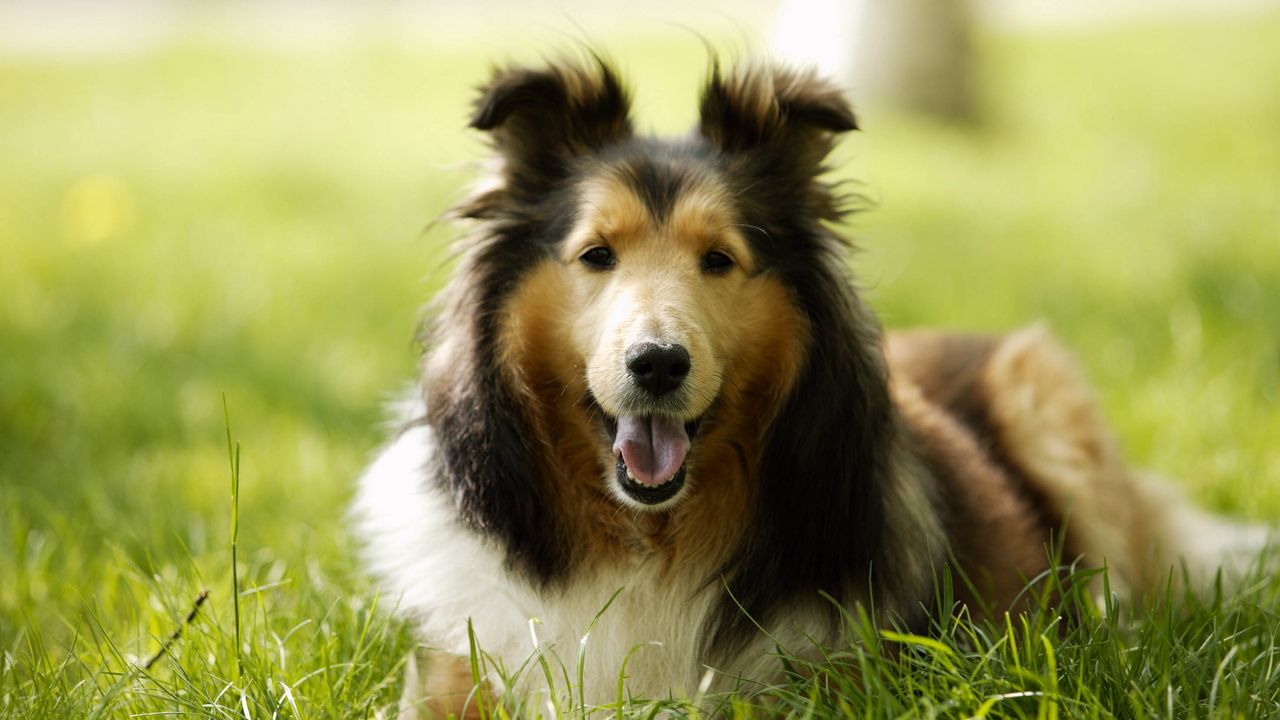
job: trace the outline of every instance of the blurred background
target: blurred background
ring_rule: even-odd
[[[339,629],[285,634],[321,616],[336,629],[366,617],[373,595],[355,568],[343,512],[355,477],[383,437],[383,405],[413,378],[419,310],[440,284],[453,229],[429,223],[459,197],[485,147],[464,125],[473,92],[496,60],[531,60],[589,44],[613,58],[633,81],[639,127],[669,134],[690,128],[711,45],[727,58],[763,50],[822,64],[851,89],[865,129],[838,147],[834,173],[868,200],[843,228],[858,240],[854,268],[887,326],[941,325],[1000,332],[1042,320],[1078,352],[1133,462],[1175,477],[1200,504],[1250,519],[1280,523],[1280,3],[1247,0],[1154,0],[1128,3],[985,0],[969,6],[926,0],[889,4],[754,0],[631,4],[437,0],[240,2],[0,0],[0,642],[8,688],[57,676],[109,706],[98,670],[149,655],[202,587],[222,588],[229,576],[230,488],[223,397],[241,453],[240,562],[266,637],[275,632],[281,659],[302,641],[353,653]],[[230,604],[215,591],[204,613],[221,622]],[[74,685],[87,672],[93,691]]]

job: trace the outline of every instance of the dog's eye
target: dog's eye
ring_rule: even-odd
[[[612,268],[616,263],[617,259],[612,250],[607,247],[597,246],[589,249],[578,258],[584,264],[593,269],[603,270]]]
[[[734,263],[733,259],[723,252],[715,251],[711,251],[704,255],[701,260],[701,270],[706,273],[716,274],[723,273],[733,267]]]

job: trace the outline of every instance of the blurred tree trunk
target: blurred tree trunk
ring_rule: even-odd
[[[874,114],[882,107],[894,107],[950,119],[967,119],[973,116],[974,106],[971,76],[971,13],[966,0],[782,0],[773,35],[774,52],[779,57],[800,64],[814,65],[849,90],[861,115]]]

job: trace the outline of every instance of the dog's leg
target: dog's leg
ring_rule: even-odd
[[[1181,579],[1180,565],[1185,562],[1193,588],[1204,589],[1222,567],[1228,580],[1239,578],[1266,544],[1267,529],[1234,524],[1193,507],[1170,485],[1127,468],[1089,388],[1073,358],[1043,328],[1034,327],[1004,338],[985,366],[983,379],[999,445],[1065,523],[1074,547],[1083,552],[1089,562],[1108,564],[1113,587],[1134,598],[1163,590],[1171,575],[1176,583]]]
[[[404,687],[398,706],[398,720],[443,720],[447,718],[480,719],[480,704],[482,700],[472,677],[469,663],[465,658],[425,648],[420,648],[410,652],[406,662]]]

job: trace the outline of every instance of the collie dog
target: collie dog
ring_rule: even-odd
[[[1111,585],[1132,596],[1165,584],[1173,566],[1196,583],[1261,547],[1262,529],[1236,527],[1189,507],[1168,486],[1126,467],[1072,358],[1040,327],[993,337],[917,331],[885,336],[846,270],[846,244],[831,226],[842,218],[842,199],[822,175],[837,135],[855,129],[855,116],[837,88],[809,72],[752,61],[726,73],[714,64],[701,95],[696,129],[687,136],[665,140],[633,133],[627,91],[607,62],[592,60],[500,69],[482,90],[469,124],[489,136],[497,158],[490,177],[455,212],[472,226],[430,326],[420,389],[406,405],[397,434],[362,478],[354,510],[368,565],[397,611],[411,619],[428,651],[413,658],[407,709],[419,698],[437,710],[461,711],[474,683],[467,656],[479,649],[511,670],[550,654],[575,671],[582,651],[582,695],[589,703],[615,700],[621,673],[632,697],[677,697],[779,674],[778,645],[796,651],[841,642],[841,612],[861,605],[879,621],[926,630],[939,572],[956,572],[956,597],[975,614],[1016,608],[1027,583],[1055,571],[1053,558],[1109,568]],[[501,691],[539,692],[528,664],[519,681],[491,672],[480,684]]]

